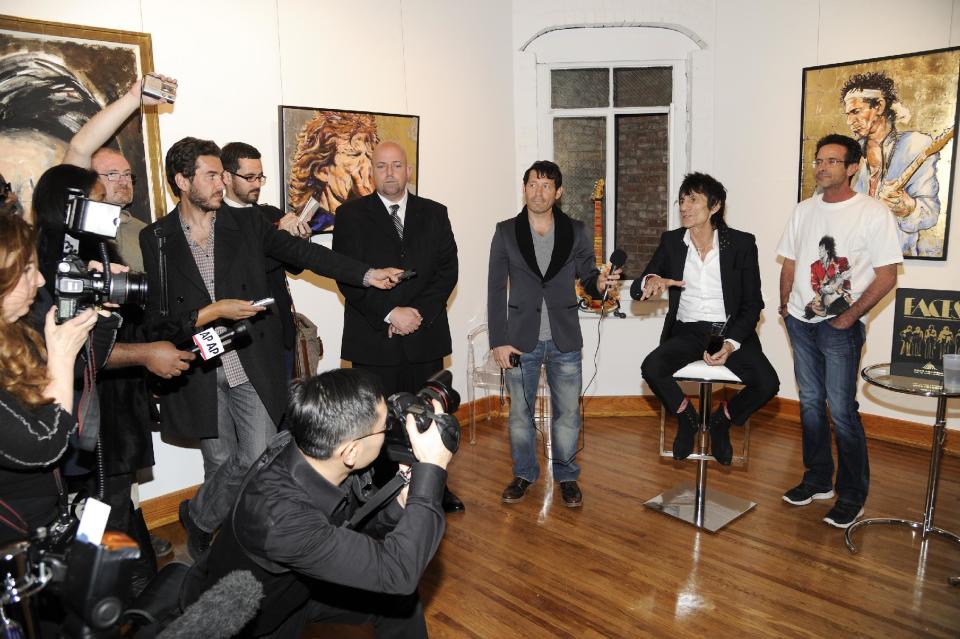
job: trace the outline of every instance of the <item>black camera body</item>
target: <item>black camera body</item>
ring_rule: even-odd
[[[70,253],[58,263],[55,283],[56,321],[61,323],[74,317],[85,310],[107,302],[118,304],[145,304],[147,295],[147,281],[144,273],[132,272],[112,274],[109,280],[109,287],[103,273],[88,270],[85,264],[77,255]]]
[[[396,463],[413,464],[417,459],[410,445],[409,437],[406,430],[406,415],[413,415],[416,426],[419,432],[427,431],[432,421],[436,423],[445,447],[453,453],[459,449],[461,434],[460,424],[453,414],[460,406],[460,394],[452,388],[452,373],[446,369],[431,377],[420,391],[415,394],[404,392],[393,394],[387,400],[387,427],[384,444],[389,458]],[[437,400],[445,412],[442,414],[435,414],[431,400]]]
[[[516,353],[509,353],[509,362],[512,367],[519,367],[521,362],[521,358],[520,354]]]

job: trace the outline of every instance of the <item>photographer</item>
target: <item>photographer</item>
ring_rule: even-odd
[[[381,451],[387,428],[387,408],[377,380],[364,370],[340,368],[293,384],[287,414],[290,435],[283,433],[273,441],[263,459],[255,465],[207,558],[205,588],[233,570],[250,570],[263,583],[265,594],[258,616],[246,627],[244,636],[299,637],[304,625],[311,622],[374,624],[375,636],[426,637],[426,626],[416,588],[443,535],[445,523],[441,501],[447,466],[452,457],[434,424],[421,434],[408,414],[405,425],[417,462],[410,467],[410,483],[366,524],[357,531],[342,527],[373,491],[369,466]],[[292,437],[292,441],[276,455],[277,448]]]
[[[0,217],[0,298],[0,448],[0,544],[27,538],[37,527],[49,524],[57,515],[61,484],[54,465],[66,450],[68,437],[78,426],[73,414],[74,394],[74,364],[97,318],[96,312],[91,309],[60,325],[55,324],[52,308],[46,315],[42,335],[30,324],[28,316],[37,291],[45,282],[38,268],[35,233],[21,217],[5,213]]]

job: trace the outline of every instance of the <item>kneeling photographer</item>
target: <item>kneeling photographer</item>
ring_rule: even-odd
[[[448,463],[459,444],[459,427],[454,417],[441,412],[455,410],[460,398],[442,381],[433,380],[417,395],[393,396],[385,402],[377,379],[362,369],[337,369],[292,384],[287,415],[288,431],[277,436],[248,474],[232,512],[199,568],[204,590],[232,571],[251,570],[266,591],[258,614],[245,629],[243,636],[299,637],[305,623],[373,623],[376,636],[426,637],[423,609],[416,592],[421,575],[437,549],[446,527],[441,501]],[[365,520],[364,503],[378,504],[369,467],[387,440],[401,462],[401,476],[409,481],[396,496]]]

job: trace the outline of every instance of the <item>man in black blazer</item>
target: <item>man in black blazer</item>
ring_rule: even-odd
[[[260,189],[267,179],[263,172],[260,152],[254,146],[241,142],[231,142],[222,147],[221,160],[224,168],[223,179],[225,190],[222,207],[231,207],[242,215],[246,208],[248,212],[261,214],[268,223],[297,237],[310,237],[309,225],[305,222],[300,222],[298,216],[292,213],[285,214],[277,207],[259,203]],[[293,305],[285,273],[298,274],[303,270],[294,265],[282,263],[269,255],[266,260],[268,283],[271,297],[275,300],[275,309],[279,317],[282,329],[284,366],[287,382],[292,378],[296,337],[296,329],[293,314]]]
[[[762,352],[756,327],[763,304],[756,244],[753,235],[729,228],[724,221],[726,189],[710,175],[693,173],[686,176],[679,190],[680,228],[665,232],[653,257],[640,278],[634,280],[631,290],[633,299],[646,299],[668,291],[669,305],[659,347],[649,354],[641,366],[643,377],[670,412],[677,415],[679,426],[673,446],[674,459],[684,459],[691,454],[700,418],[673,378],[673,373],[693,361],[702,358],[708,365],[724,365],[743,380],[744,387],[735,397],[712,412],[710,423],[712,454],[723,465],[733,460],[728,430],[731,423],[739,425],[777,393],[780,384],[776,372]],[[711,355],[705,348],[712,329],[721,330],[724,340],[721,349]]]
[[[270,295],[266,262],[267,256],[360,286],[393,287],[399,273],[398,269],[372,269],[360,262],[275,229],[260,216],[242,214],[221,205],[224,190],[219,148],[214,142],[187,137],[174,144],[167,153],[165,166],[169,185],[181,201],[175,209],[139,234],[148,280],[147,331],[154,338],[189,344],[193,335],[210,326],[224,332],[240,320],[250,320],[249,343],[199,364],[168,382],[160,395],[162,429],[167,436],[201,440],[206,479],[194,499],[181,503],[180,517],[188,533],[188,548],[194,556],[203,551],[232,504],[247,467],[263,452],[284,411],[287,390],[281,356],[282,331],[277,314],[251,302]]]
[[[578,402],[582,388],[581,350],[583,346],[574,281],[578,278],[591,296],[600,297],[609,280],[619,279],[619,269],[608,276],[597,270],[590,238],[584,224],[564,214],[557,203],[563,192],[561,171],[554,162],[536,161],[523,175],[525,206],[516,217],[498,223],[491,245],[488,281],[488,313],[489,343],[498,365],[504,369],[511,400],[509,426],[514,478],[500,496],[505,503],[517,503],[540,474],[533,410],[541,366],[545,366],[551,392],[553,476],[560,484],[563,505],[576,508],[582,504],[582,494],[577,482],[581,470],[575,460],[581,424]],[[519,367],[511,361],[511,356],[519,357]]]
[[[341,356],[355,367],[369,370],[380,379],[387,397],[397,392],[418,392],[430,376],[443,369],[443,358],[452,351],[446,304],[458,280],[457,248],[446,207],[439,203],[408,193],[406,186],[412,171],[403,148],[395,142],[385,141],[374,149],[372,159],[375,193],[343,203],[336,211],[333,245],[335,251],[376,266],[394,264],[416,274],[392,290],[382,291],[359,287],[348,281],[337,281],[345,300]],[[396,466],[382,455],[377,464],[377,482],[387,481],[396,471]],[[447,488],[442,502],[446,512],[463,512],[464,504]]]

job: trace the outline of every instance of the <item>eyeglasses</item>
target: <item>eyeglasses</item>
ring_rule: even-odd
[[[136,175],[131,172],[119,172],[114,171],[110,172],[97,174],[111,182],[120,182],[129,181],[132,185],[136,185]]]
[[[384,429],[376,431],[373,432],[363,436],[355,438],[354,441],[381,434],[384,434],[388,429],[385,425]]]
[[[240,174],[230,171],[227,172],[250,183],[260,182],[262,184],[267,181],[267,176],[260,174],[256,174],[244,175]]]
[[[833,168],[839,165],[846,165],[846,161],[842,159],[833,158],[823,159],[818,158],[812,162],[812,167],[819,168],[826,165]]]

